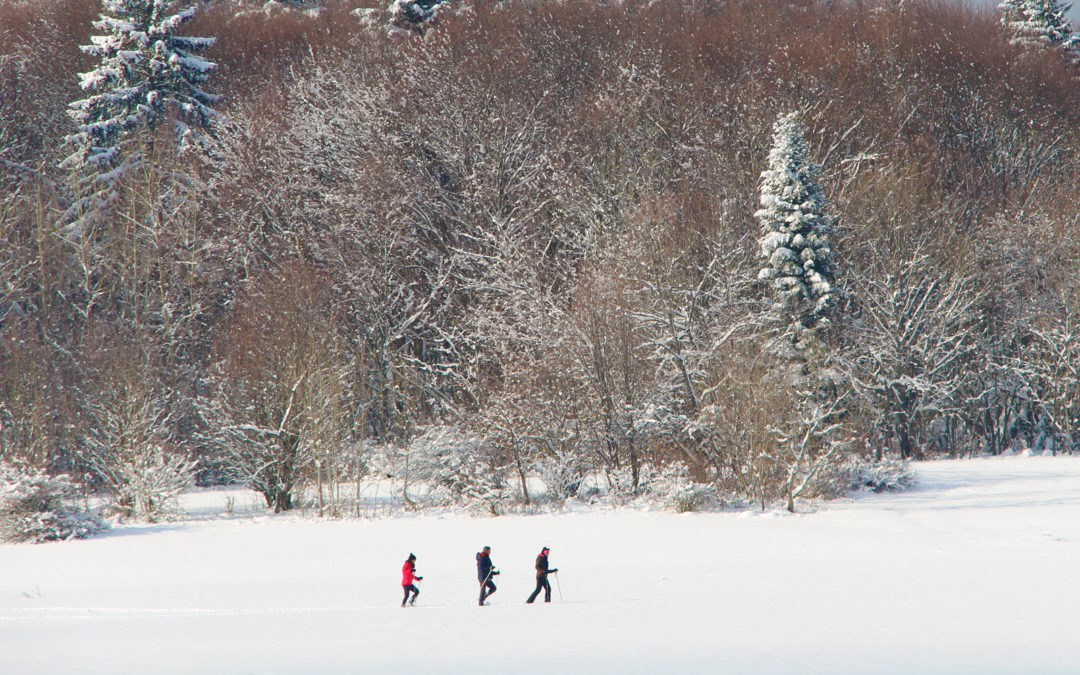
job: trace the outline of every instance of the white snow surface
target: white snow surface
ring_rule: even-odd
[[[122,527],[94,539],[55,544],[0,546],[0,672],[7,673],[892,673],[1080,673],[1080,457],[1009,457],[918,464],[919,486],[905,493],[871,495],[823,505],[806,514],[743,512],[692,514],[609,509],[487,518],[424,515],[335,521],[285,516],[206,517],[174,524]],[[523,603],[534,584],[533,559],[545,544],[560,571],[552,605]],[[489,607],[478,607],[474,555],[486,543],[501,574]],[[423,580],[417,608],[399,608],[401,563],[413,551]],[[223,493],[210,491],[190,497],[204,506]]]

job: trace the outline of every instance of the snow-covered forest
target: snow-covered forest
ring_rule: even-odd
[[[300,508],[334,518],[362,513],[365,485],[387,481],[405,509],[454,505],[496,514],[570,502],[657,500],[683,512],[713,506],[773,507],[907,482],[904,460],[1013,453],[1072,454],[1080,450],[1080,49],[1060,2],[1009,0],[996,9],[947,1],[691,0],[322,1],[0,0],[0,452],[5,538],[38,540],[93,534],[102,514],[64,511],[58,504],[96,505],[114,519],[158,519],[192,486],[248,485],[276,512]]]

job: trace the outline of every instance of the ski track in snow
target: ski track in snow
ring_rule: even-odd
[[[792,516],[781,511],[684,514],[631,510],[477,518],[442,514],[372,520],[317,521],[288,516],[252,516],[122,528],[95,539],[60,544],[0,546],[0,673],[627,673],[1080,673],[1080,457],[1012,457],[919,464],[920,484],[909,492],[871,495],[819,505],[816,511]],[[487,543],[502,573],[490,607],[477,608],[474,553]],[[533,586],[532,561],[542,544],[552,547],[553,604],[523,604]],[[421,592],[417,608],[401,609],[400,566],[410,551],[416,553]]]

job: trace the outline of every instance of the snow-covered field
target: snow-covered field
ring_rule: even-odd
[[[96,539],[61,544],[0,546],[0,673],[416,673],[573,672],[606,673],[1080,673],[1080,458],[1014,457],[919,464],[920,486],[908,493],[867,496],[794,516],[778,513],[675,514],[624,510],[491,518],[416,516],[376,520],[320,521],[288,516],[210,518],[179,524],[121,528]],[[524,605],[533,586],[532,561],[542,545],[549,545],[561,587],[551,605]],[[487,543],[502,574],[490,607],[477,607],[474,553]],[[418,608],[400,609],[400,566],[410,551],[418,555],[417,570],[424,578]]]

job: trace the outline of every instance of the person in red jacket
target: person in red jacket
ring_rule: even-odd
[[[557,568],[549,568],[549,561],[548,557],[550,550],[548,547],[543,547],[535,562],[537,584],[535,589],[528,599],[526,603],[533,603],[542,589],[545,591],[545,602],[551,602],[551,586],[547,579],[548,574],[558,572]]]
[[[405,605],[413,606],[416,598],[419,594],[419,590],[414,582],[422,580],[424,578],[415,574],[415,564],[416,556],[410,553],[402,568],[402,585],[404,592],[404,597],[401,605],[404,609]],[[410,592],[413,594],[410,599]]]

